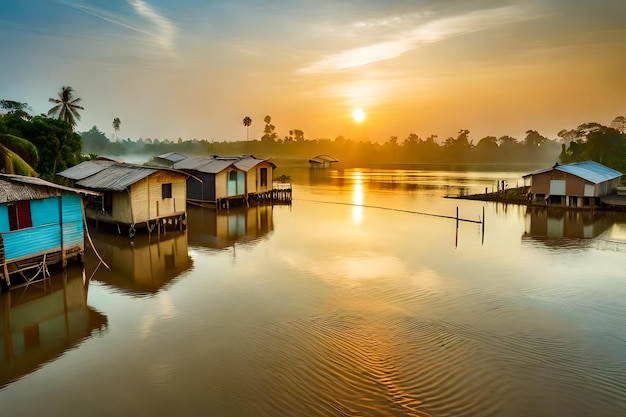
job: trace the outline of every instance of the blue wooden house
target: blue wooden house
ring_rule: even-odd
[[[36,178],[4,174],[0,174],[0,276],[10,286],[14,284],[26,284],[48,278],[47,264],[61,262],[65,265],[68,258],[76,257],[84,252],[84,221],[82,195],[99,195],[93,191],[79,190],[62,186]]]

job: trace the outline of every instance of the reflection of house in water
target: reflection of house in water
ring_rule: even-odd
[[[264,237],[274,229],[273,220],[273,210],[272,206],[240,207],[226,211],[188,206],[188,223],[189,245],[214,249],[223,249],[241,243],[251,243]]]
[[[66,270],[58,272],[60,276],[54,276],[49,285],[34,284],[21,290],[17,290],[0,295],[0,387],[29,374],[44,364],[53,360],[92,335],[94,332],[101,331],[107,326],[107,318],[87,305],[87,290],[80,269],[76,266],[69,266]]]
[[[572,238],[587,239],[596,237],[609,229],[615,222],[614,214],[606,212],[574,211],[568,210],[528,206],[526,213],[526,220],[525,237],[542,238]]]
[[[192,261],[188,254],[187,235],[186,231],[181,231],[168,232],[164,235],[139,234],[131,241],[128,237],[109,233],[95,231],[92,235],[98,252],[111,269],[110,271],[103,267],[98,268],[93,278],[132,293],[141,294],[155,293],[182,273],[192,267]],[[94,269],[88,266],[87,271]]]

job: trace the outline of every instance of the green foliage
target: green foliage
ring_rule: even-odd
[[[36,177],[38,176],[37,172],[26,162],[18,155],[6,147],[0,144],[0,168],[4,173],[13,174]]]
[[[549,139],[535,130],[528,130],[523,141],[507,135],[501,137],[487,136],[474,143],[470,138],[469,130],[460,130],[456,138],[450,138],[443,142],[437,141],[437,136],[432,135],[424,139],[413,133],[403,139],[393,136],[385,143],[357,141],[341,136],[334,138],[306,139],[300,129],[291,129],[285,140],[279,140],[270,115],[264,118],[266,133],[260,140],[236,141],[221,141],[193,140],[172,142],[168,139],[141,139],[135,142],[128,139],[112,143],[94,126],[90,131],[82,133],[85,152],[91,152],[106,156],[123,159],[128,155],[145,155],[147,161],[154,156],[173,151],[189,155],[238,155],[251,154],[257,157],[287,160],[307,165],[309,159],[316,155],[327,154],[337,158],[343,166],[367,166],[387,164],[447,164],[470,163],[483,164],[487,163],[510,164],[516,163],[553,164],[561,156],[561,162],[592,159],[621,170],[620,165],[626,159],[620,147],[624,137],[619,132],[596,123],[586,123],[573,130],[561,130],[557,139]],[[561,151],[563,136],[580,138]]]
[[[57,172],[75,164],[80,160],[81,156],[82,141],[80,135],[74,132],[71,125],[62,120],[54,119],[45,116],[25,117],[16,111],[0,116],[0,133],[24,139],[32,144],[36,149],[39,157],[34,167],[44,179],[52,179]],[[20,154],[31,155],[27,160],[32,160],[32,149],[22,143]]]
[[[100,153],[104,151],[110,144],[110,142],[102,131],[101,131],[94,125],[89,131],[81,133],[82,140],[83,146],[83,152],[89,152]]]
[[[9,134],[0,134],[0,144],[11,150],[21,157],[30,167],[37,166],[39,158],[37,148],[28,140]]]
[[[576,130],[570,132],[570,137],[576,137],[577,139],[569,143],[569,147],[563,144],[562,151],[560,155],[560,162],[567,163],[589,160],[593,160],[600,163],[622,172],[626,172],[626,134],[622,133],[614,128],[600,125],[596,123],[587,123],[579,126]]]

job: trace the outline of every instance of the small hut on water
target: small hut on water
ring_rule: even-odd
[[[84,221],[82,195],[98,196],[98,193],[66,187],[36,178],[5,174],[0,174],[0,274],[8,286],[32,283],[49,277],[47,266],[52,263],[62,262],[64,266],[68,258],[76,257],[84,252]]]
[[[309,159],[310,168],[314,168],[315,169],[319,168],[326,169],[330,167],[332,163],[340,162],[335,158],[326,154],[321,154]]]
[[[120,225],[127,227],[130,237],[134,236],[137,227],[146,227],[150,232],[156,226],[170,222],[174,222],[182,228],[186,215],[186,182],[188,175],[176,170],[123,163],[104,159],[102,160],[86,161],[59,173],[59,176],[72,181],[76,187],[97,191],[103,194],[101,199],[88,205],[86,211],[87,218],[111,224],[117,225],[120,233]]]

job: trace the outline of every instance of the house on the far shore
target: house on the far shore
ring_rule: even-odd
[[[309,159],[310,168],[320,168],[325,169],[330,167],[332,163],[340,162],[332,156],[325,154],[321,154]]]
[[[150,232],[156,226],[160,227],[168,223],[174,223],[182,228],[186,215],[186,186],[187,174],[177,170],[116,162],[111,160],[103,159],[83,162],[57,174],[73,183],[75,187],[96,191],[102,194],[102,199],[87,206],[86,217],[90,219],[116,225],[128,227],[129,236],[134,236],[137,227],[146,227]]]
[[[544,203],[550,206],[585,208],[594,208],[610,200],[611,196],[615,195],[621,179],[622,173],[594,161],[585,161],[561,165],[557,164],[550,168],[544,169],[530,173],[524,176],[524,182],[531,203]]]

